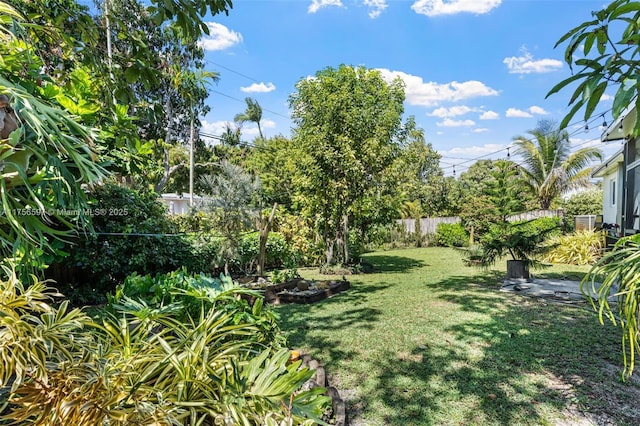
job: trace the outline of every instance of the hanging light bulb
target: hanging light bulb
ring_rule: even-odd
[[[510,147],[507,147],[507,159],[510,159]]]
[[[456,175],[455,164],[453,167],[453,175],[455,178]]]
[[[605,128],[607,127],[607,122],[605,118],[605,116],[606,115],[602,114],[603,122],[602,127]]]
[[[588,133],[589,129],[588,123],[585,123],[585,133]]]

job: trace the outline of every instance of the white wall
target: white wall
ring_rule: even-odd
[[[603,222],[610,224],[614,223],[621,224],[622,202],[623,189],[622,186],[622,167],[617,167],[608,174],[603,177],[602,185],[603,191]]]

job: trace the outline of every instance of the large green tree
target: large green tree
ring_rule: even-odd
[[[319,232],[324,237],[326,264],[349,263],[348,243],[349,221],[356,203],[371,192],[394,159],[398,148],[394,141],[401,127],[401,116],[403,112],[404,90],[400,79],[388,84],[378,71],[345,65],[335,68],[330,67],[316,73],[314,77],[300,80],[296,85],[296,90],[290,97],[294,127],[293,141],[301,156],[297,163],[296,182],[299,186],[298,198],[305,214],[316,219]]]
[[[522,157],[522,171],[525,183],[538,201],[541,209],[548,209],[553,201],[567,190],[587,185],[590,177],[591,169],[589,165],[595,160],[602,160],[602,154],[600,150],[594,147],[587,147],[572,151],[568,132],[558,128],[555,122],[544,120],[539,122],[537,127],[529,132],[530,137],[522,136],[515,137],[516,154]]]

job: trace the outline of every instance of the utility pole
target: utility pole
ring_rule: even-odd
[[[189,166],[189,202],[190,208],[193,208],[194,202],[193,198],[194,196],[194,150],[195,128],[194,117],[193,106],[191,109],[190,134],[190,144],[189,157],[190,155]]]

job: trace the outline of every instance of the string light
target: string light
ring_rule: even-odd
[[[507,159],[510,159],[510,147],[507,147]]]

